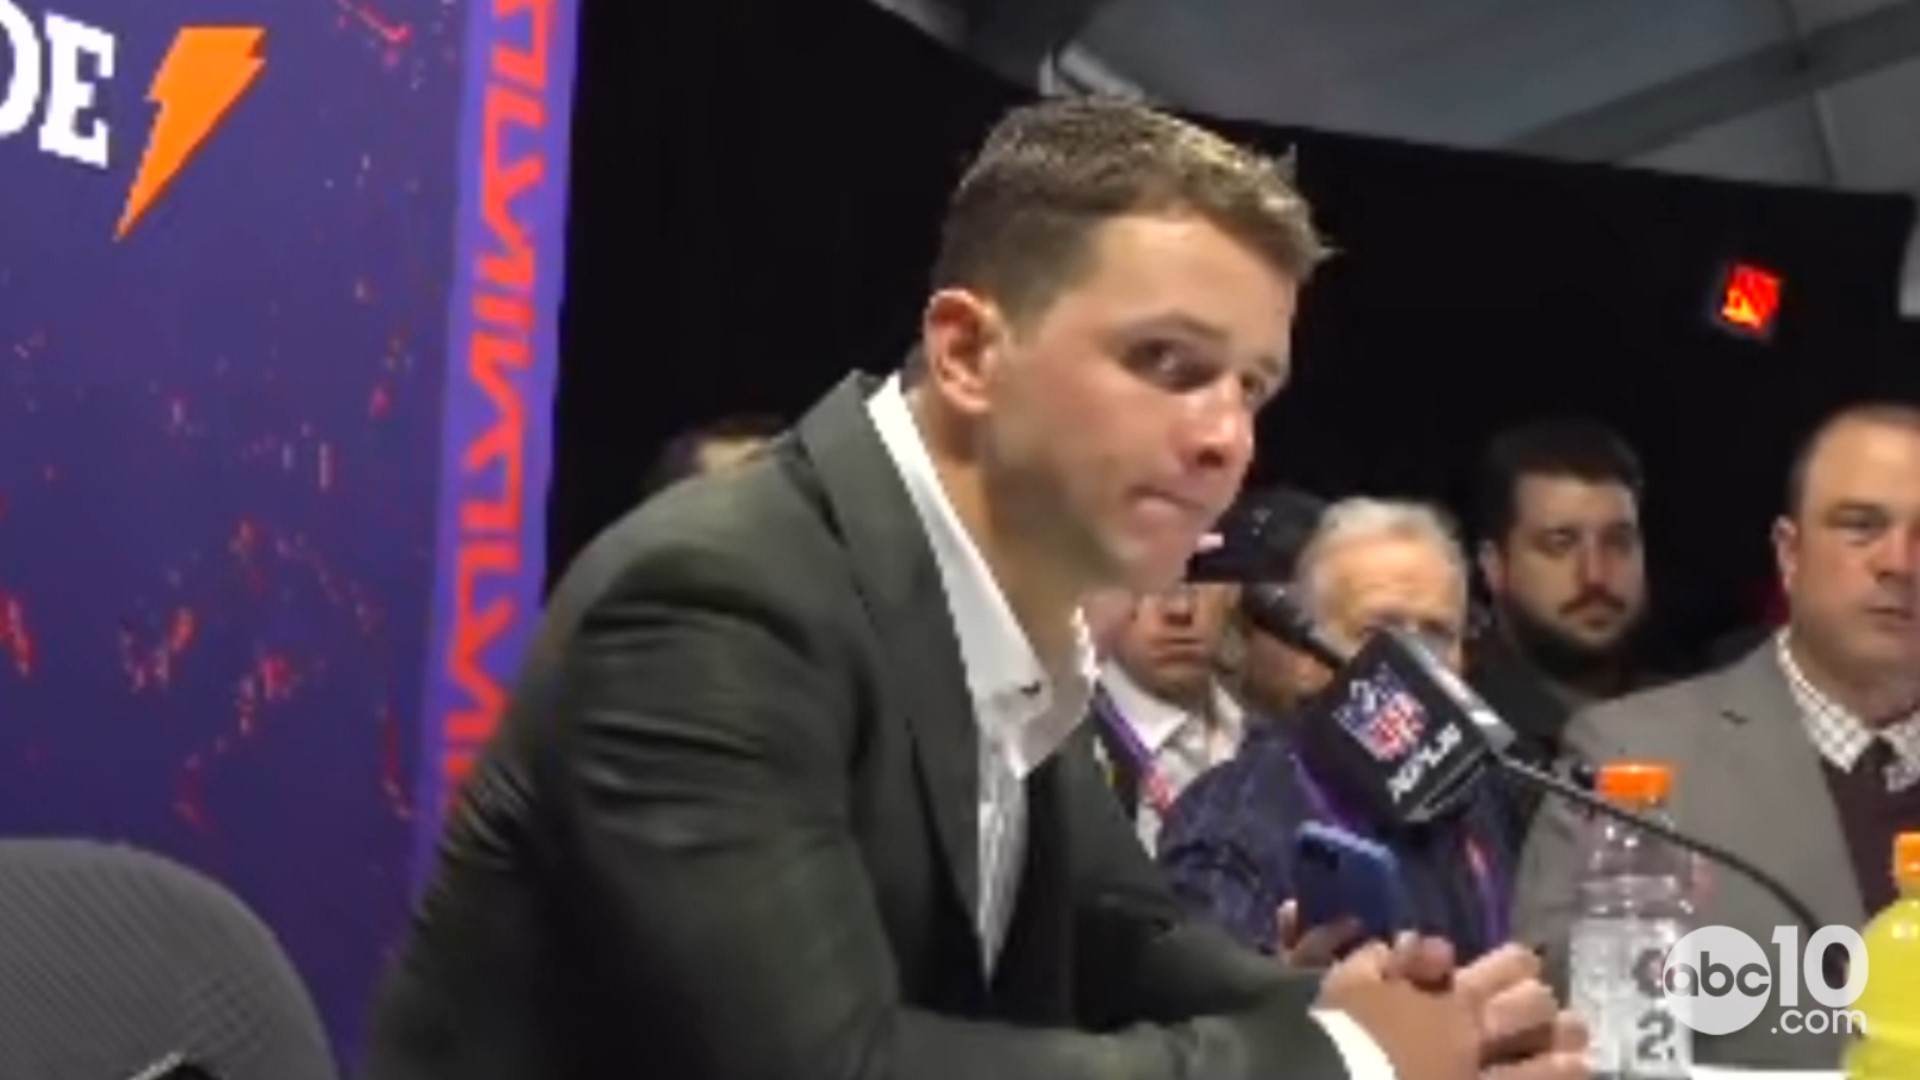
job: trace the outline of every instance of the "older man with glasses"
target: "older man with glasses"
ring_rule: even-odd
[[[1395,852],[1419,929],[1450,939],[1463,959],[1481,955],[1506,940],[1511,858],[1498,798],[1490,792],[1460,815],[1411,834],[1381,835],[1351,811],[1335,777],[1316,760],[1298,729],[1315,711],[1305,708],[1252,728],[1238,756],[1190,786],[1170,810],[1160,834],[1159,856],[1182,900],[1213,917],[1245,944],[1308,965],[1328,962],[1357,936],[1357,927],[1346,922],[1303,928],[1297,915],[1294,837],[1301,824],[1314,821],[1382,842]],[[1467,608],[1465,559],[1441,514],[1421,504],[1350,498],[1326,509],[1299,559],[1294,585],[1325,638],[1340,648],[1358,649],[1373,632],[1388,626],[1414,631],[1452,668],[1460,670]],[[1302,653],[1285,662],[1301,665],[1288,680],[1317,694],[1332,678]]]

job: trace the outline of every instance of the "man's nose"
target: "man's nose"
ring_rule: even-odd
[[[1194,618],[1195,606],[1191,586],[1183,584],[1170,589],[1161,599],[1160,605],[1162,618],[1169,623],[1184,626],[1190,624]]]
[[[1920,523],[1910,523],[1903,528],[1892,531],[1890,542],[1880,545],[1876,553],[1878,557],[1874,569],[1878,574],[1911,583],[1916,577],[1915,570],[1920,564]]]
[[[1584,588],[1606,584],[1611,563],[1611,557],[1598,540],[1589,540],[1581,544],[1576,550],[1576,572],[1579,584]]]
[[[1199,396],[1187,426],[1187,450],[1192,463],[1207,468],[1243,470],[1250,464],[1254,451],[1254,410],[1246,395],[1235,381],[1222,379]]]

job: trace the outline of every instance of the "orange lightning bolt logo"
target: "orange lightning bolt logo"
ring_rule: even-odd
[[[257,54],[265,29],[257,27],[189,27],[179,30],[150,87],[147,100],[158,107],[147,145],[116,231],[116,239],[124,238],[162,193],[255,80],[265,63]]]

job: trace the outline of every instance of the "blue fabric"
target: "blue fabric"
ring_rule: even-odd
[[[1165,818],[1159,840],[1159,858],[1183,904],[1218,923],[1242,943],[1266,952],[1275,952],[1276,910],[1293,895],[1295,831],[1308,820],[1337,827],[1386,843],[1397,854],[1418,929],[1451,939],[1461,962],[1469,961],[1507,939],[1515,858],[1505,834],[1498,794],[1485,784],[1465,813],[1418,836],[1386,837],[1356,821],[1340,819],[1303,780],[1295,743],[1281,723],[1255,722],[1236,758],[1207,772],[1188,787]],[[1469,841],[1484,855],[1491,896],[1486,898],[1469,860]]]

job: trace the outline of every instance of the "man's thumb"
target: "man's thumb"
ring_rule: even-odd
[[[1276,913],[1276,924],[1278,943],[1283,948],[1290,948],[1297,943],[1299,935],[1299,922],[1297,901],[1290,899],[1280,905]]]

